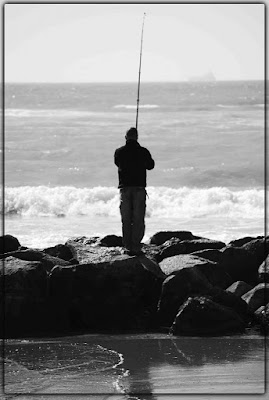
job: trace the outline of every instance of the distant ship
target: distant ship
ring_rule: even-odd
[[[214,75],[212,71],[209,71],[201,75],[193,76],[188,77],[188,81],[193,82],[214,82],[216,81],[216,77]]]

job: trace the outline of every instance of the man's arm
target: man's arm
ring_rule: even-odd
[[[154,168],[155,164],[155,163],[152,157],[151,156],[150,152],[146,149],[145,165],[146,169],[148,170],[152,170]]]
[[[119,160],[118,151],[116,150],[114,154],[114,162],[117,167],[119,167]]]

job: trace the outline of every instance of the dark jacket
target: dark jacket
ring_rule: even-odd
[[[146,170],[150,170],[154,168],[155,163],[151,156],[150,152],[145,148],[141,146],[136,140],[126,140],[126,145],[119,148],[115,151],[114,160],[116,165],[118,166],[119,188],[130,186],[146,187]]]

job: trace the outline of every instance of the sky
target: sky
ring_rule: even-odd
[[[264,20],[265,6],[261,4],[216,4],[157,4],[66,4],[26,4],[4,4],[4,56],[5,82],[124,82],[137,81],[138,77],[142,22],[146,12],[144,29],[141,74],[141,81],[184,81],[211,73],[219,80],[231,80],[264,79],[265,46],[264,39]]]

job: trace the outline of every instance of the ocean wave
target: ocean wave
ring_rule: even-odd
[[[137,105],[132,105],[118,104],[120,105],[116,105],[112,108],[121,109],[136,109],[137,107]],[[154,104],[147,104],[143,105],[139,105],[139,108],[146,109],[152,109],[159,108],[159,106]]]
[[[228,108],[226,109],[237,108],[241,106],[239,105],[231,105],[217,104],[217,107],[222,108]]]
[[[104,112],[76,110],[58,109],[18,109],[6,108],[5,111],[5,117],[22,118],[20,117],[27,118],[37,118],[41,117],[48,118],[55,118],[53,117],[62,118],[68,118],[87,117],[97,115],[104,114]]]
[[[251,218],[262,218],[264,213],[264,191],[260,189],[233,190],[223,187],[201,188],[203,189],[184,187],[179,188],[159,187],[147,187],[148,197],[147,202],[147,218],[183,218],[181,217],[196,218],[208,216],[224,216],[244,219]],[[59,187],[37,186],[24,186],[20,187],[5,187],[5,194],[4,215],[39,216],[53,216],[57,217],[86,215],[91,216],[113,217],[119,215],[119,192],[117,188],[113,187],[76,188],[71,186]]]
[[[229,104],[231,105],[223,104],[217,104],[216,106],[219,108],[231,109],[235,108],[239,109],[237,108],[243,109],[245,107],[251,107],[264,108],[264,103],[257,103],[253,104],[249,103],[241,103],[239,104]]]

